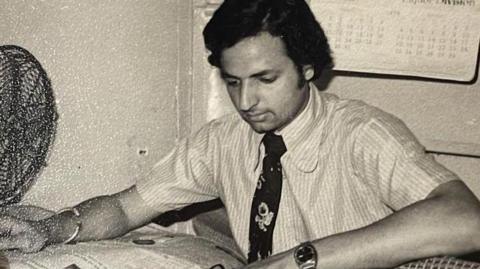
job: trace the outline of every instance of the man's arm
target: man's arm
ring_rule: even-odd
[[[27,221],[3,215],[0,219],[0,249],[7,249],[18,248],[26,252],[34,252],[39,250],[46,245],[64,242],[72,236],[76,231],[79,222],[80,223],[78,235],[75,237],[75,241],[80,241],[97,240],[118,237],[130,231],[147,223],[159,213],[147,205],[138,193],[136,187],[133,186],[128,189],[118,193],[108,196],[100,196],[85,201],[74,207],[79,216],[77,216],[71,211],[67,211],[39,221]]]
[[[427,198],[402,209],[379,221],[363,228],[312,241],[318,253],[318,268],[324,269],[337,268],[347,269],[352,268],[391,268],[415,259],[441,255],[457,255],[464,254],[480,249],[480,203],[473,193],[460,180],[455,180],[440,185],[431,192]],[[292,249],[261,262],[252,264],[248,268],[297,268],[294,261]]]

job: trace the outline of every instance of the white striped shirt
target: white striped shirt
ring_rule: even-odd
[[[403,123],[392,115],[359,101],[341,99],[331,94],[319,92],[311,83],[311,94],[306,108],[290,124],[280,131],[287,148],[281,160],[284,178],[281,200],[273,237],[273,254],[292,248],[302,242],[315,239],[365,226],[385,217],[394,211],[424,198],[438,185],[458,177],[424,153],[424,149]],[[225,205],[234,238],[245,256],[248,252],[248,238],[251,203],[260,173],[264,150],[261,144],[262,134],[258,134],[235,113],[210,122],[190,138],[182,140],[168,155],[159,162],[145,178],[137,183],[137,187],[144,200],[151,206],[161,212],[220,197]]]

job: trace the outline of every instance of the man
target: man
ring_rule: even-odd
[[[113,195],[93,198],[48,219],[37,222],[24,222],[8,217],[3,218],[1,228],[11,235],[1,239],[0,248],[19,248],[25,251],[38,251],[47,244],[117,237],[145,224],[162,212],[219,197],[225,205],[235,240],[249,262],[248,268],[388,268],[418,258],[447,254],[454,255],[472,252],[480,248],[480,206],[475,196],[455,175],[429,157],[401,121],[386,113],[358,101],[342,100],[332,95],[319,92],[311,81],[319,76],[322,70],[332,64],[326,38],[304,0],[227,0],[218,9],[204,31],[206,46],[210,51],[209,62],[220,69],[229,94],[238,113],[210,122],[190,138],[183,140],[153,168],[150,174],[129,189]]]

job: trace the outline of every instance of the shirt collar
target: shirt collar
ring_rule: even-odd
[[[311,172],[318,166],[319,152],[319,147],[323,140],[323,129],[320,125],[324,125],[324,119],[325,109],[322,97],[315,85],[310,82],[310,91],[308,103],[302,112],[291,122],[281,130],[274,133],[281,135],[287,148],[287,151],[284,156],[289,158],[299,169],[305,172]],[[252,130],[251,144],[256,151],[256,155],[254,169],[258,168],[261,162],[260,159],[264,150],[261,141],[263,134],[258,134]]]

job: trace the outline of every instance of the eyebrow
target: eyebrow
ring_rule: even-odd
[[[259,77],[273,73],[277,73],[278,72],[272,69],[266,69],[268,70],[263,70],[259,72],[255,73],[249,76],[252,77]],[[228,73],[224,71],[221,71],[220,74],[221,77],[224,78],[232,78],[237,79],[239,78],[235,76]]]

